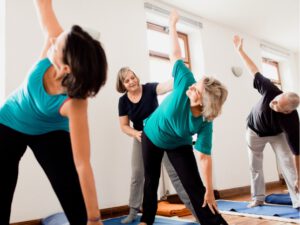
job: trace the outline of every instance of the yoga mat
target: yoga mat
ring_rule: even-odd
[[[290,206],[280,205],[265,205],[251,208],[247,208],[248,203],[250,202],[229,201],[225,200],[217,200],[218,207],[221,213],[227,214],[242,215],[246,216],[262,218],[282,221],[295,222],[300,222],[300,214],[298,209],[295,209]]]
[[[185,220],[181,219],[169,218],[160,216],[156,216],[154,225],[199,225],[198,223],[192,222]],[[64,213],[56,213],[42,220],[42,225],[69,225]],[[108,219],[103,221],[104,225],[119,225],[121,224],[121,220],[127,216],[123,216],[121,217]],[[140,215],[133,223],[127,224],[130,225],[138,225],[138,224],[140,220]]]

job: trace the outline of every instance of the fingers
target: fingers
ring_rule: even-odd
[[[141,133],[139,133],[136,137],[136,138],[140,143],[141,141]]]
[[[234,35],[233,40],[233,41],[236,45],[237,41],[238,43],[239,37],[238,35]]]
[[[134,138],[137,138],[135,139],[139,141],[140,143],[141,141],[142,131],[136,131],[135,136],[134,134]]]
[[[219,213],[218,207],[215,201],[213,204],[213,205],[215,212]]]
[[[242,38],[238,35],[234,35],[233,40],[234,43],[236,47],[238,47],[242,45],[243,43],[243,38]]]
[[[215,215],[217,211],[217,213],[219,213],[218,208],[216,202],[210,203],[205,200],[204,201],[204,202],[202,206],[203,208],[206,207],[207,204],[211,212]]]
[[[215,211],[213,205],[208,203],[209,208],[214,215],[215,213]]]
[[[202,208],[206,207],[207,204],[209,208],[214,215],[215,213],[214,209],[212,205],[212,204],[207,202],[207,200],[204,200],[202,207],[204,207]]]

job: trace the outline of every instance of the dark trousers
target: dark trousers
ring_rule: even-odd
[[[195,157],[194,156],[192,146],[182,146],[178,148],[170,150],[162,149],[156,146],[147,137],[143,132],[142,138],[143,158],[144,162],[145,176],[144,194],[143,207],[143,215],[140,222],[144,222],[148,225],[152,225],[154,222],[155,216],[157,209],[157,191],[159,183],[161,163],[164,152],[166,152],[172,165],[176,171],[179,178],[189,197],[196,214],[198,221],[203,225],[227,225],[227,223],[220,214],[213,214],[210,210],[208,206],[202,208],[205,192],[205,188],[201,180],[198,170]]]
[[[21,158],[26,150],[27,146],[31,148],[35,157],[45,172],[55,192],[68,219],[71,225],[86,225],[87,221],[87,214],[77,172],[74,164],[69,132],[63,131],[56,131],[41,135],[27,135],[16,131],[1,124],[0,125],[0,209],[0,225],[8,225],[10,219],[11,205],[17,181],[19,162]],[[45,204],[41,199],[41,204]]]

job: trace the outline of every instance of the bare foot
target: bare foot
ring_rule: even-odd
[[[246,206],[249,208],[251,208],[264,205],[264,201],[256,200],[255,200],[251,202]]]

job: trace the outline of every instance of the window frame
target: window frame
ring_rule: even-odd
[[[268,64],[272,66],[275,66],[277,70],[278,80],[270,79],[272,82],[273,83],[276,85],[280,86],[280,89],[282,84],[281,79],[281,77],[279,67],[279,63],[277,61],[264,57],[262,57],[262,63]]]
[[[182,59],[189,69],[191,69],[191,65],[190,54],[188,36],[186,33],[178,32],[176,33],[178,33],[178,37],[183,40],[185,53],[185,58],[182,58]],[[160,25],[149,22],[147,22],[147,30],[152,30],[166,34],[169,34],[168,29],[169,28]],[[165,60],[170,60],[169,56],[170,55],[159,52],[151,50],[149,50],[149,56]]]

